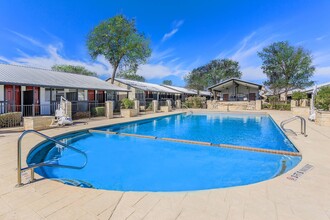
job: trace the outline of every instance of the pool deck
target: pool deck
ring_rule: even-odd
[[[10,132],[10,129],[0,130],[0,219],[123,219],[230,219],[296,220],[297,219],[316,220],[330,219],[330,127],[321,127],[307,120],[307,131],[308,137],[288,135],[290,139],[303,155],[301,163],[291,171],[274,179],[250,185],[237,187],[190,192],[168,193],[124,192],[89,189],[69,186],[64,184],[46,179],[29,184],[19,188],[15,188],[16,180],[17,139],[21,132]],[[87,125],[81,124],[72,127],[56,128],[42,131],[45,135],[53,136],[72,131],[105,125],[164,115],[166,113],[158,113],[131,118],[120,118],[89,121]],[[24,164],[26,156],[30,149],[42,139],[30,133],[23,141],[22,160]],[[277,111],[267,111],[278,124],[282,121],[293,116],[291,112]],[[308,164],[313,165],[313,169],[300,176],[295,182],[286,178]],[[300,125],[297,121],[285,126],[299,132]],[[28,175],[23,175],[23,179],[28,179]]]

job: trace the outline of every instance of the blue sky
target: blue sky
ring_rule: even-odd
[[[312,53],[316,70],[314,80],[319,83],[330,81],[330,1],[326,0],[313,1],[305,0],[275,0],[271,1],[259,0],[225,0],[207,0],[187,0],[175,1],[171,0],[145,1],[121,0],[117,1],[51,0],[12,0],[10,1],[0,1],[0,62],[49,68],[54,64],[64,64],[83,65],[87,68],[98,73],[102,79],[109,77],[112,69],[106,60],[101,56],[94,62],[89,56],[85,45],[87,33],[101,21],[120,13],[124,14],[130,18],[135,18],[138,29],[151,39],[153,53],[147,64],[140,67],[138,73],[144,76],[150,82],[160,83],[165,79],[171,79],[175,85],[184,86],[183,76],[191,70],[216,58],[229,58],[239,61],[243,75],[243,79],[260,83],[264,81],[265,77],[260,68],[261,62],[257,55],[257,51],[275,41],[288,40],[291,44],[304,47]]]

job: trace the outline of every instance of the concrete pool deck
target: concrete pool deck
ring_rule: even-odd
[[[0,219],[190,219],[249,219],[253,220],[262,219],[288,219],[292,220],[299,219],[330,219],[330,128],[318,126],[308,120],[307,125],[308,137],[288,135],[290,139],[302,153],[302,162],[292,170],[276,178],[267,181],[245,186],[200,191],[171,193],[125,192],[89,189],[70,186],[57,182],[45,179],[17,188],[15,187],[17,179],[16,169],[17,141],[20,132],[4,132],[0,129]],[[72,131],[146,118],[154,117],[169,114],[158,113],[132,118],[120,118],[89,121],[87,125],[81,124],[72,127],[58,128],[42,131],[45,135],[53,136]],[[31,134],[24,137],[22,153],[22,161],[25,166],[25,158],[30,149],[43,139]],[[293,116],[291,112],[277,111],[263,111],[270,114],[278,124],[282,121]],[[297,181],[289,180],[289,176],[307,164],[313,165],[313,169],[299,177]],[[285,126],[299,132],[300,126],[298,121]],[[27,175],[23,175],[23,179],[28,179]]]

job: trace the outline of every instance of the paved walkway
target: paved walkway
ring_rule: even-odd
[[[307,122],[308,138],[301,135],[289,137],[301,152],[303,156],[302,162],[295,168],[282,176],[263,182],[246,186],[211,190],[189,192],[171,193],[122,192],[79,188],[66,185],[45,179],[19,188],[15,188],[16,180],[16,144],[19,132],[0,132],[0,219],[113,219],[241,219],[249,219],[253,220],[262,219],[270,220],[274,219],[293,220],[297,219],[316,220],[330,219],[330,128],[318,126],[311,122]],[[70,131],[126,121],[163,115],[159,113],[155,115],[147,115],[132,119],[93,120],[86,125],[81,124],[71,127],[59,128],[43,131],[46,135],[53,136]],[[29,150],[42,139],[28,134],[23,144],[23,162]],[[307,164],[311,164],[314,168],[300,177],[296,182],[286,178]],[[277,123],[292,116],[290,112],[268,111]],[[297,131],[300,125],[296,122],[287,126]]]

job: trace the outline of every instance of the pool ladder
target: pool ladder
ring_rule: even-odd
[[[306,130],[306,121],[303,117],[299,116],[295,116],[291,118],[286,120],[282,121],[280,124],[281,127],[284,132],[290,132],[297,136],[296,131],[295,133],[292,129],[288,129],[284,128],[284,124],[285,125],[296,120],[300,120],[301,124],[301,134],[302,134],[306,137],[307,137]]]
[[[56,140],[50,137],[35,130],[27,130],[22,133],[18,139],[17,146],[17,185],[15,186],[19,187],[24,185],[22,182],[22,172],[26,170],[30,170],[31,172],[31,178],[30,182],[32,182],[35,180],[34,175],[34,169],[39,167],[46,166],[59,167],[63,168],[80,169],[84,168],[87,164],[88,161],[86,153],[69,145],[62,142]],[[29,133],[33,133],[46,139],[57,144],[81,154],[85,157],[85,163],[81,166],[62,165],[44,162],[43,162],[36,164],[31,164],[24,168],[22,168],[21,157],[21,143],[24,136]]]

